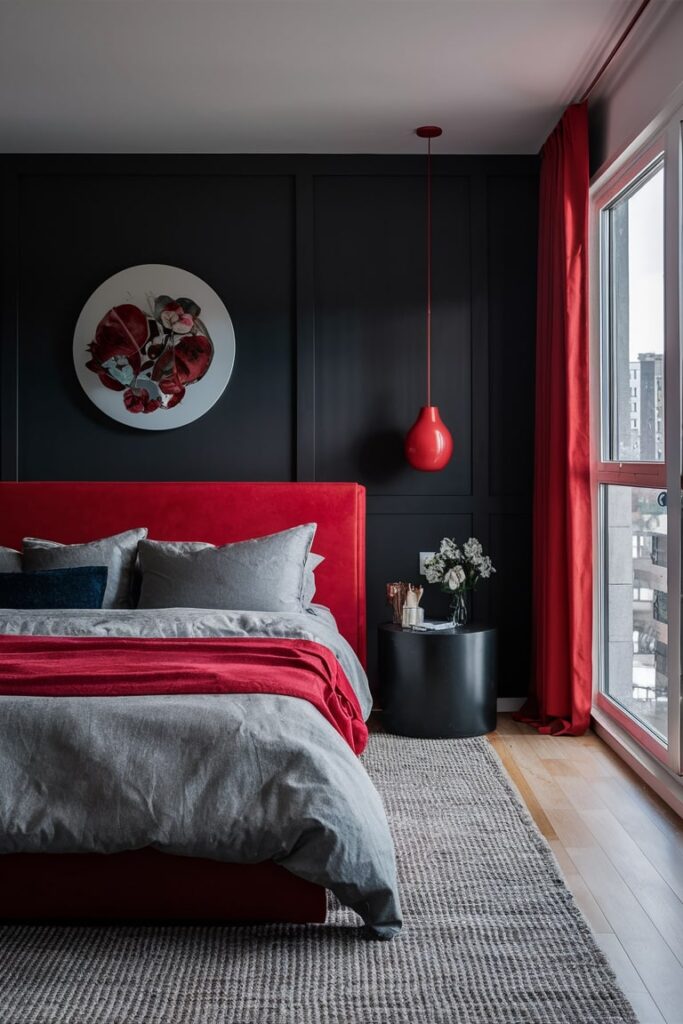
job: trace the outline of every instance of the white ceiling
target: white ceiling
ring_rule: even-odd
[[[7,152],[279,152],[420,153],[423,145],[412,133],[417,124],[438,123],[445,129],[437,153],[536,153],[564,106],[580,93],[639,0],[247,0],[0,0],[0,150]]]

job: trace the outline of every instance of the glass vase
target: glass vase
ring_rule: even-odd
[[[464,627],[467,623],[468,619],[468,609],[466,596],[465,592],[458,592],[453,596],[450,607],[453,627],[458,628]]]

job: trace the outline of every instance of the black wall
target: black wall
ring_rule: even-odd
[[[371,668],[374,660],[374,625],[385,618],[384,582],[399,578],[418,580],[417,551],[433,549],[443,535],[478,536],[492,555],[499,574],[475,595],[475,616],[496,621],[501,631],[500,695],[519,696],[527,690],[530,637],[529,590],[533,415],[537,170],[535,158],[434,158],[434,261],[433,398],[454,435],[455,455],[445,472],[421,475],[402,458],[402,439],[424,401],[424,160],[404,157],[10,157],[3,160],[3,258],[0,369],[0,473],[4,479],[181,479],[358,480],[368,487],[368,601]],[[180,266],[207,280],[227,305],[236,330],[237,359],[228,390],[209,414],[183,429],[159,432],[130,429],[105,417],[86,399],[75,377],[71,353],[74,324],[87,297],[107,276],[128,266],[149,261]],[[444,612],[444,598],[429,587],[427,610]]]

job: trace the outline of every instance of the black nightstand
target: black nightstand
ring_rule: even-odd
[[[387,731],[401,735],[428,738],[455,738],[477,736],[492,731],[496,724],[496,629],[474,625],[435,632],[411,631],[392,624],[381,624],[378,629],[379,696],[383,723]]]

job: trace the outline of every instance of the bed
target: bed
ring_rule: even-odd
[[[211,693],[125,697],[0,695],[0,743],[9,753],[17,735],[30,736],[41,753],[21,763],[21,786],[14,777],[14,793],[0,799],[0,918],[9,919],[209,920],[318,922],[324,920],[327,888],[358,912],[372,934],[383,939],[395,935],[401,924],[392,845],[380,800],[359,761],[321,714],[305,700],[271,693]],[[20,548],[23,536],[47,537],[69,545],[144,525],[157,541],[199,540],[221,545],[281,531],[306,522],[316,522],[315,551],[326,559],[317,571],[315,603],[301,615],[266,616],[234,611],[175,608],[162,611],[18,613],[0,609],[0,634],[3,640],[52,637],[57,644],[113,635],[126,638],[184,637],[189,645],[242,641],[258,648],[261,641],[323,648],[351,682],[366,718],[371,704],[361,665],[365,660],[364,490],[356,484],[59,482],[0,483],[0,546]],[[159,790],[167,805],[173,798],[171,777],[181,772],[183,799],[190,788],[202,796],[163,829],[157,807],[148,823],[143,812]],[[47,798],[41,802],[35,794],[67,769],[73,772],[64,785],[72,822],[80,798],[89,811],[79,826],[66,828]],[[100,776],[107,778],[122,825],[114,827],[101,810],[107,803]],[[155,772],[142,801],[129,800],[132,776]],[[194,813],[221,784],[221,803],[211,803],[213,817]],[[102,771],[92,772],[92,735],[98,737]],[[25,755],[17,746],[4,767],[6,777]],[[132,803],[139,818],[132,827],[120,808]],[[197,763],[212,783],[203,789],[194,780]],[[244,803],[258,771],[261,788]],[[286,769],[268,774],[269,756]],[[118,764],[116,746],[126,750],[125,768]],[[231,785],[243,800],[224,797]]]

